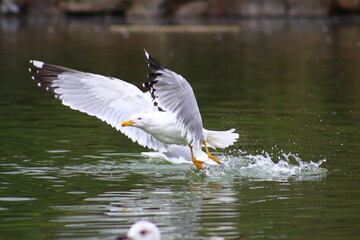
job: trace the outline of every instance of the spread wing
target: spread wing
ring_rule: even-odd
[[[86,113],[91,116],[95,116],[120,131],[134,141],[145,147],[160,151],[166,150],[166,144],[158,141],[149,134],[139,128],[131,127],[121,127],[121,123],[126,120],[132,115],[136,113],[144,113],[156,110],[153,105],[150,93],[144,93],[135,86],[119,79],[79,71],[63,67],[32,60],[29,62],[33,65],[29,70],[33,76],[32,79],[39,81],[38,85],[55,94],[55,97],[61,100],[63,104],[73,109]]]
[[[185,136],[188,141],[197,146],[201,146],[201,142],[203,139],[203,126],[201,117],[197,102],[192,88],[188,82],[180,75],[163,67],[159,64],[145,51],[148,65],[152,73],[148,74],[150,81],[144,84],[144,87],[150,87],[152,96],[158,107],[165,111],[175,114],[177,120],[176,122],[176,126],[181,132],[182,136]]]

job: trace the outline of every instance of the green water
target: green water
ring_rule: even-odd
[[[360,131],[360,32],[358,22],[321,20],[246,20],[237,22],[241,32],[209,33],[177,33],[155,32],[123,34],[109,31],[111,20],[19,20],[9,18],[0,21],[0,239],[111,239],[125,234],[129,226],[138,219],[149,219],[160,227],[164,239],[199,239],[216,235],[231,239],[241,237],[247,239],[359,239],[360,207],[359,179]],[[29,59],[36,59],[81,70],[117,77],[139,85],[146,80],[147,71],[142,48],[147,49],[159,62],[187,78],[195,91],[206,128],[221,130],[236,128],[241,137],[235,146],[214,153],[226,164],[208,167],[203,173],[197,172],[192,164],[174,164],[145,157],[140,153],[147,151],[99,120],[67,108],[42,89],[38,88],[27,72]]]

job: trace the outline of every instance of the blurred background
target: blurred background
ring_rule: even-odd
[[[243,17],[316,17],[334,15],[344,15],[359,14],[360,8],[360,0],[1,0],[1,12],[4,14],[18,14],[30,16],[48,15],[48,16],[71,15],[114,15],[129,18],[149,18],[174,19],[189,18],[208,17],[215,18],[232,17],[234,18]]]

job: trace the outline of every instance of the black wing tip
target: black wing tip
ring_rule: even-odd
[[[147,76],[149,80],[149,81],[142,84],[143,88],[148,89],[153,89],[154,84],[155,84],[159,81],[155,79],[157,78],[157,77],[162,75],[162,73],[158,72],[154,73],[148,73]]]
[[[28,69],[31,75],[31,79],[36,81],[38,82],[37,84],[38,86],[43,88],[50,92],[54,92],[54,90],[58,87],[53,87],[53,80],[55,80],[60,72],[60,71],[56,69],[57,68],[51,69],[51,65],[47,64],[41,61],[35,60],[31,60],[29,61],[32,66]]]
[[[158,76],[162,76],[162,73],[158,72],[154,73],[148,73],[147,76],[150,81],[155,81],[155,80]]]
[[[144,50],[147,62],[149,68],[154,72],[161,70],[162,70],[165,68],[160,64],[147,52],[145,48],[144,49]]]
[[[147,89],[150,89],[148,88],[152,89],[154,84],[155,84],[159,81],[153,80],[148,82],[143,83],[143,85],[142,86]]]
[[[72,73],[79,72],[79,71],[65,67],[51,64],[36,60],[30,60],[31,68],[28,70],[32,73],[38,73],[45,72],[45,71],[54,73],[57,75],[64,72],[74,72]]]

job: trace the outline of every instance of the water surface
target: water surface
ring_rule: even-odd
[[[217,235],[232,239],[240,237],[248,239],[357,239],[360,219],[359,184],[360,127],[359,123],[360,103],[360,33],[357,22],[321,20],[248,20],[234,23],[241,31],[217,32],[115,32],[110,30],[115,22],[99,20],[64,20],[56,21],[10,19],[1,19],[0,52],[0,234],[0,239],[111,239],[124,234],[129,226],[138,219],[147,219],[157,223],[166,239],[197,239]],[[225,164],[208,167],[204,172],[198,172],[192,164],[172,164],[162,160],[148,158],[140,153],[149,150],[142,148],[99,120],[67,108],[31,80],[27,70],[31,58],[77,69],[121,78],[140,86],[147,72],[142,49],[147,49],[159,62],[187,78],[195,91],[206,128],[221,130],[235,127],[240,135],[239,143],[227,149],[214,152]]]

